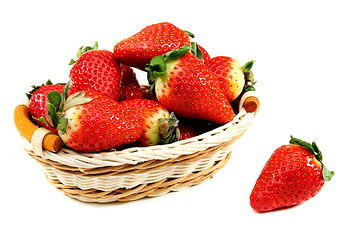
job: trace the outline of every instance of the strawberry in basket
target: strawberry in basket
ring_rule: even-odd
[[[137,99],[133,100],[130,100],[118,102],[121,109],[137,117],[139,121],[142,125],[142,134],[138,141],[141,146],[149,146],[154,145],[171,143],[175,141],[179,140],[179,132],[177,128],[178,124],[178,120],[175,115],[170,113],[167,109],[158,102],[153,100],[145,99]]]
[[[72,81],[72,86],[80,90],[96,90],[104,94],[117,101],[119,99],[121,91],[121,85],[122,73],[121,64],[118,62],[113,53],[107,50],[100,50],[99,51],[97,41],[94,46],[80,47],[77,53],[77,60],[71,60],[69,64],[73,65],[70,71],[70,78]]]
[[[62,94],[65,84],[53,84],[49,79],[46,83],[40,86],[31,86],[34,88],[26,95],[29,99],[29,111],[32,117],[39,125],[48,129],[56,133],[57,133],[56,127],[52,121],[48,111],[48,106],[49,101],[47,97],[48,94],[53,91],[57,91]],[[74,93],[77,91],[74,87],[70,90],[70,94]]]
[[[326,181],[330,181],[334,173],[326,168],[322,161],[322,153],[314,142],[311,144],[295,138],[291,137],[290,144],[279,147],[272,155],[264,167],[250,195],[250,204],[253,209],[260,212],[265,212],[280,208],[297,205],[315,196],[321,189]]]
[[[67,84],[62,94],[57,91],[53,91],[48,94],[49,103],[48,106],[49,114],[53,123],[57,127],[59,135],[67,146],[77,151],[86,152],[96,152],[118,147],[130,143],[134,142],[140,138],[142,127],[140,123],[132,114],[120,108],[117,102],[109,97],[97,91],[91,90],[79,91],[69,96],[68,95],[70,84]]]
[[[153,58],[146,68],[149,82],[153,87],[156,97],[161,104],[174,113],[179,116],[190,118],[197,118],[211,121],[222,124],[231,121],[234,117],[234,112],[230,104],[222,92],[216,79],[210,70],[205,66],[203,62],[190,52],[190,46],[186,46],[170,52],[164,55],[160,55]]]
[[[180,121],[179,120],[178,129],[180,133],[179,140],[183,140],[197,136],[199,133],[198,129],[194,128],[196,127],[194,126],[187,121]]]
[[[143,90],[136,77],[136,75],[132,68],[129,66],[122,64],[122,71],[123,71],[121,84],[120,89],[121,92],[120,95],[119,101],[126,100],[139,99],[143,99],[145,94]]]
[[[245,83],[245,76],[241,66],[239,62],[235,59],[230,57],[224,56],[217,56],[207,61],[206,65],[214,74],[217,78],[219,82],[220,86],[228,101],[231,102],[235,100],[240,95],[243,90]]]
[[[164,54],[167,52],[177,49],[186,45],[190,45],[190,39],[189,35],[190,33],[183,30],[168,22],[163,22],[161,23],[153,24],[146,27],[139,32],[128,38],[122,40],[115,45],[114,49],[114,53],[117,59],[123,64],[137,68],[141,70],[145,70],[145,65],[148,64],[153,57]]]

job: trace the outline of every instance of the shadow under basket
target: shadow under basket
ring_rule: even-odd
[[[58,189],[70,197],[86,202],[102,202],[100,203],[119,201],[123,202],[162,195],[171,191],[178,191],[199,183],[210,178],[226,164],[230,157],[232,144],[241,137],[252,122],[259,108],[259,102],[253,91],[243,95],[239,105],[239,112],[232,121],[213,130],[192,138],[169,144],[146,147],[133,147],[118,151],[113,151],[94,153],[86,153],[78,152],[65,148],[54,150],[48,147],[45,142],[54,142],[51,137],[58,140],[58,136],[43,128],[39,128],[30,122],[27,107],[23,105],[17,106],[23,110],[15,109],[14,120],[23,140],[25,151],[41,165],[49,182]],[[252,98],[254,102],[249,105],[251,110],[245,107],[246,101]]]

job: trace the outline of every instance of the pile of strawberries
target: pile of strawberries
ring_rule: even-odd
[[[193,34],[166,22],[147,26],[139,32],[117,43],[112,51],[98,49],[97,43],[92,47],[81,47],[77,53],[77,58],[71,60],[70,81],[66,84],[53,84],[49,82],[27,93],[30,100],[29,110],[36,123],[58,134],[69,148],[83,152],[95,152],[113,149],[121,149],[131,146],[147,146],[170,143],[191,137],[232,120],[236,113],[232,105],[238,100],[243,92],[255,89],[251,70],[253,60],[241,66],[234,58],[222,56],[211,58],[204,48],[191,40]],[[149,85],[145,86],[140,85],[133,68],[146,71]]]

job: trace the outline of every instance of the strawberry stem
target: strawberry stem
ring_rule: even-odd
[[[291,138],[289,142],[289,143],[304,147],[310,151],[321,164],[322,166],[322,174],[325,181],[330,181],[334,174],[335,174],[334,171],[329,171],[323,163],[323,158],[322,154],[320,150],[315,142],[312,142],[311,144],[305,141],[299,139],[292,136],[289,137]]]

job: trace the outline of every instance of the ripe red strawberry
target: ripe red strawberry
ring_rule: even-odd
[[[243,90],[245,83],[245,76],[242,67],[239,62],[235,59],[230,57],[224,56],[219,56],[212,58],[206,62],[207,67],[212,71],[217,78],[219,82],[220,86],[228,101],[231,102],[235,100],[240,95]]]
[[[50,130],[57,134],[57,130],[51,121],[51,117],[49,115],[47,103],[49,103],[47,96],[50,92],[55,91],[62,93],[64,88],[65,84],[52,84],[49,79],[46,83],[40,86],[32,86],[33,90],[28,93],[27,95],[30,100],[29,103],[29,111],[32,117],[37,123],[37,124]],[[70,94],[75,93],[77,90],[73,87]]]
[[[156,96],[159,102],[178,116],[203,119],[222,124],[231,121],[234,117],[234,112],[231,106],[222,92],[216,79],[210,70],[194,55],[189,51],[191,47],[185,46],[161,56],[154,57],[146,69],[148,72],[148,80],[154,87]]]
[[[164,54],[167,52],[177,49],[185,45],[190,45],[190,38],[187,32],[168,22],[163,22],[161,23],[153,24],[146,27],[139,32],[128,38],[122,40],[115,45],[114,50],[115,55],[120,61],[122,63],[129,66],[135,67],[141,70],[145,70],[145,65],[148,64],[153,57]]]
[[[187,122],[183,121],[179,121],[178,127],[180,134],[179,141],[182,140],[183,140],[197,136],[198,134],[197,130],[191,125]]]
[[[67,146],[77,151],[88,152],[96,152],[118,147],[136,141],[141,135],[141,126],[137,119],[128,112],[120,108],[116,101],[97,91],[89,90],[78,92],[66,98],[69,87],[67,85],[62,94],[56,91],[51,92],[48,96],[50,103],[49,111],[53,122],[57,126],[59,135]]]
[[[295,138],[291,137],[290,144],[279,147],[271,156],[264,167],[250,195],[250,204],[253,209],[260,212],[265,212],[280,208],[287,207],[299,204],[315,196],[320,191],[323,186],[325,181],[329,181],[335,172],[329,172],[322,162],[322,154],[315,143],[310,144]]]
[[[140,99],[144,98],[144,94],[143,90],[136,77],[136,75],[132,68],[126,65],[122,65],[122,72],[123,70],[121,85],[121,91],[119,101],[135,99]]]
[[[174,115],[169,113],[169,111],[157,101],[146,99],[135,99],[133,100],[128,100],[119,102],[120,108],[134,115],[139,121],[142,125],[142,134],[138,141],[141,146],[149,146],[161,144],[165,144],[173,142],[179,140],[179,133],[177,129],[178,121]]]
[[[80,48],[77,54],[78,60],[73,60],[69,63],[73,65],[70,71],[70,78],[74,87],[80,90],[96,90],[104,94],[117,101],[120,95],[120,90],[122,75],[121,65],[115,57],[113,53],[107,50],[97,50],[97,44],[96,42],[93,48],[90,47]]]

